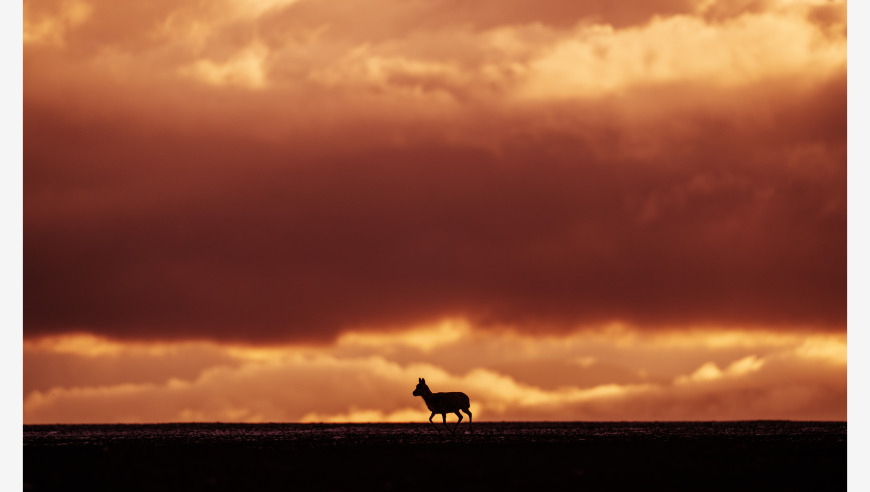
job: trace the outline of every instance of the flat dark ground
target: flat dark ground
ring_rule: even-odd
[[[473,435],[463,426],[456,435],[440,434],[427,424],[190,424],[63,426],[24,426],[24,490],[164,490],[625,490],[648,489],[683,490],[846,490],[846,422],[760,422],[658,423],[476,423]]]

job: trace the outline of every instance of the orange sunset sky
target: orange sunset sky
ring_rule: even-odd
[[[154,0],[24,0],[23,10],[23,423],[192,422],[424,422],[430,412],[411,393],[421,376],[434,391],[465,391],[476,420],[631,420],[846,419],[847,99],[846,1],[834,0],[475,0]]]

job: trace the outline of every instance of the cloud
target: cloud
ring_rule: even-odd
[[[724,370],[720,370],[716,364],[712,362],[707,362],[689,376],[680,376],[675,382],[678,384],[685,384],[694,381],[710,381],[728,377],[741,376],[758,371],[764,365],[764,361],[758,359],[754,354],[733,362],[730,366]]]
[[[433,391],[463,391],[470,395],[475,421],[510,420],[711,420],[779,418],[792,419],[845,419],[845,336],[820,334],[807,340],[795,335],[768,333],[707,332],[688,337],[677,333],[651,335],[632,331],[544,338],[515,335],[515,339],[498,334],[465,329],[454,323],[408,331],[408,337],[373,345],[361,335],[344,337],[336,346],[287,346],[264,348],[195,343],[107,344],[115,349],[94,353],[93,339],[83,335],[44,339],[25,346],[25,380],[24,417],[26,423],[225,421],[328,422],[351,421],[425,421],[429,412],[411,393],[418,377],[425,377]],[[417,338],[447,329],[461,335],[417,358],[412,351]],[[623,367],[625,373],[642,373],[633,381],[616,381],[606,364]],[[524,375],[523,360],[541,363],[537,380]],[[578,358],[591,363],[569,367],[560,362]],[[168,367],[176,370],[176,376],[164,377]],[[188,371],[181,370],[181,360],[188,360]],[[151,368],[151,380],[140,377]],[[825,348],[808,354],[807,347]],[[111,375],[104,369],[113,360]],[[548,376],[559,384],[545,384]],[[460,353],[466,366],[456,360]]]
[[[326,343],[352,331],[387,332],[449,318],[469,320],[477,329],[505,328],[532,333],[563,333],[617,323],[648,330],[707,325],[841,331],[845,328],[846,39],[833,31],[840,2],[823,12],[812,2],[700,3],[665,1],[607,8],[602,2],[550,2],[544,10],[523,2],[479,2],[460,11],[443,2],[380,2],[375,5],[326,1],[260,2],[256,8],[242,9],[237,3],[156,2],[129,8],[94,0],[87,19],[63,31],[63,43],[26,42],[24,80],[25,336],[83,332],[123,339],[223,340],[270,344],[289,340]],[[26,11],[25,23],[71,18],[69,3],[39,3]]]
[[[640,326],[699,323],[841,326],[845,319],[845,174],[844,147],[824,130],[798,142],[759,143],[759,131],[775,139],[783,130],[771,124],[724,119],[698,123],[722,137],[710,140],[698,126],[685,136],[680,129],[639,137],[613,126],[615,143],[571,138],[555,130],[526,134],[500,144],[504,151],[487,151],[418,136],[387,126],[383,134],[397,130],[407,143],[355,143],[347,151],[326,148],[308,153],[292,144],[265,145],[233,137],[159,138],[101,125],[92,138],[69,140],[78,127],[53,116],[25,128],[25,275],[27,332],[33,334],[84,328],[115,336],[243,337],[263,340],[302,337],[329,339],[354,326],[387,326],[420,322],[456,315],[501,324],[563,330],[617,320]],[[664,165],[655,164],[668,153],[618,144],[623,138],[647,140],[660,147],[670,140],[682,150]],[[790,102],[807,107],[815,97],[837,97],[820,91]],[[654,153],[652,161],[620,155],[632,151]],[[40,146],[41,137],[56,142],[52,147]]]
[[[200,59],[189,66],[181,69],[183,73],[215,85],[237,85],[253,89],[259,89],[265,86],[267,82],[263,66],[264,61],[268,54],[268,49],[260,43],[252,43],[226,61],[221,63],[206,59]]]
[[[846,61],[842,44],[819,44],[819,32],[809,27],[804,16],[766,14],[745,16],[720,24],[712,25],[699,18],[688,16],[679,16],[657,19],[642,27],[616,31],[610,25],[581,27],[571,36],[555,44],[529,63],[530,75],[521,91],[531,97],[541,98],[591,96],[622,90],[630,85],[657,85],[678,82],[702,81],[707,86],[744,86],[755,81],[805,72],[810,65],[827,71],[839,67]]]
[[[63,46],[65,42],[65,35],[68,30],[73,29],[87,22],[92,12],[92,7],[89,3],[78,0],[67,0],[59,3],[54,11],[50,13],[32,14],[31,1],[24,5],[23,43],[28,44],[49,44]]]
[[[76,388],[113,386],[127,384],[165,384],[172,380],[190,381],[195,379],[205,370],[216,367],[239,367],[245,358],[234,355],[233,351],[210,344],[128,344],[115,342],[85,334],[69,334],[24,341],[24,395],[39,391],[45,392],[59,388]]]

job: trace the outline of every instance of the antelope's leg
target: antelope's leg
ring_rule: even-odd
[[[470,432],[473,432],[472,421],[472,414],[470,411],[470,409],[462,409],[462,411],[466,413],[469,417],[469,426]]]
[[[434,426],[439,433],[441,432],[440,430],[435,423],[431,421],[436,413],[436,412],[433,411],[430,416],[429,418],[429,422]]]
[[[443,422],[445,426],[449,431],[450,429],[452,433],[455,432],[455,428],[451,430],[449,426],[446,421],[446,413],[442,413]]]
[[[458,428],[460,423],[463,419],[463,417],[460,412],[461,411],[457,410],[453,412],[458,416],[458,420],[454,428],[454,433]]]

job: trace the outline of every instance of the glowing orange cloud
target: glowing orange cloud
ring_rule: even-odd
[[[333,347],[293,347],[249,348],[204,344],[106,344],[109,349],[94,351],[94,339],[85,335],[43,339],[25,346],[25,423],[179,421],[418,421],[426,411],[409,394],[416,377],[425,376],[436,390],[461,389],[471,395],[477,420],[645,420],[786,418],[791,419],[845,419],[845,338],[838,335],[816,335],[806,339],[785,334],[721,331],[685,337],[677,334],[649,335],[624,330],[620,338],[605,330],[596,335],[542,338],[479,333],[454,320],[429,328],[417,328],[391,341],[374,334],[346,337]],[[452,331],[443,344],[418,346],[416,341],[427,337],[438,338]],[[57,369],[62,365],[78,379],[71,381]],[[96,370],[113,362],[113,373]],[[538,372],[527,371],[530,362],[538,365]],[[181,371],[185,366],[199,369]]]

